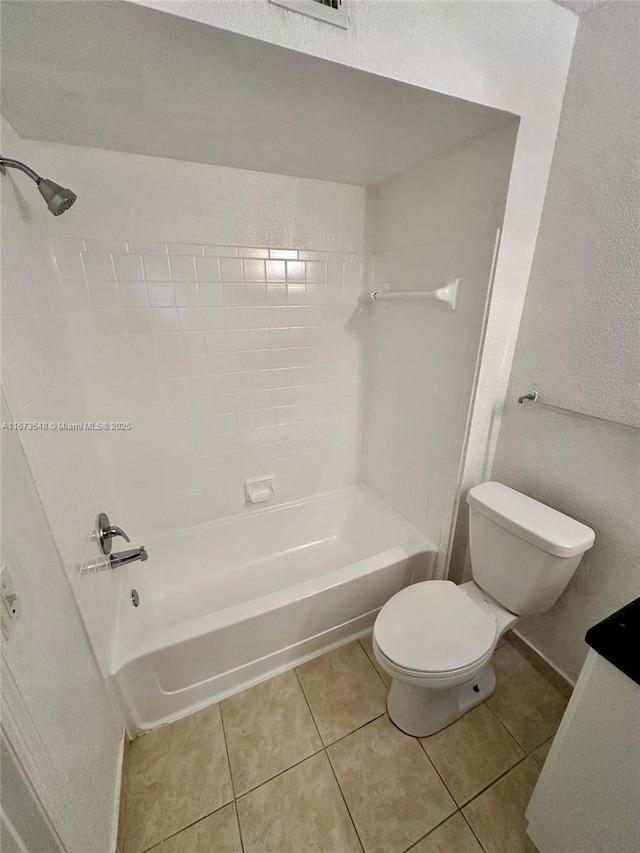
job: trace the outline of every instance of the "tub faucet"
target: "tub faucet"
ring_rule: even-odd
[[[148,554],[145,547],[141,545],[141,547],[111,554],[109,557],[110,562],[110,566],[112,569],[135,561],[146,561],[148,558]]]

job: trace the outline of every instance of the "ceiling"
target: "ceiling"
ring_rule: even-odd
[[[151,9],[124,2],[44,2],[28,0],[2,0],[2,110],[21,137],[354,184],[375,185],[513,118],[509,114],[333,63]]]
[[[566,8],[578,15],[586,14],[591,11],[597,6],[601,4],[604,0],[553,0],[553,2]]]

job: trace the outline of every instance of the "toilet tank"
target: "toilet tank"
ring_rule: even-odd
[[[524,616],[543,612],[551,608],[568,584],[586,550],[592,547],[595,537],[592,529],[554,509],[504,485],[496,482],[487,482],[474,487],[468,492],[470,553],[473,579],[485,592],[513,613]]]

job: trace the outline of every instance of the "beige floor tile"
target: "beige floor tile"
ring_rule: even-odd
[[[372,640],[372,635],[370,634],[360,639],[360,642],[364,650],[386,687],[389,689],[392,681],[391,677],[380,665],[376,659],[373,651]]]
[[[463,812],[486,853],[532,853],[537,850],[526,834],[527,822],[525,816],[525,810],[533,792],[539,771],[531,759],[527,758],[495,783],[464,808]]]
[[[128,760],[127,799],[125,814],[125,853],[139,853],[221,807],[233,799],[233,795],[219,707],[215,705],[202,711],[136,739],[131,743]]]
[[[508,643],[495,652],[493,662],[498,682],[496,692],[488,701],[489,706],[525,750],[530,753],[556,732],[568,701]]]
[[[448,727],[429,737],[422,738],[421,742],[440,775],[459,805],[466,803],[521,759],[525,753],[486,705],[482,704],[473,709]]]
[[[155,848],[149,853],[243,853],[235,807],[232,803],[187,828]]]
[[[221,707],[235,792],[239,796],[321,749],[322,743],[294,671],[289,671],[268,680],[222,702]]]
[[[386,709],[386,690],[380,679],[358,641],[354,641],[297,667],[303,689],[325,745],[331,743],[384,713]]]
[[[327,748],[328,753],[366,853],[399,853],[418,840],[456,810],[456,806],[417,740],[399,732],[386,715]]]
[[[553,738],[550,738],[533,752],[531,753],[531,757],[538,767],[542,769],[547,757],[548,753],[553,741]]]
[[[343,799],[325,754],[322,752],[304,761],[237,800],[243,844],[245,853],[361,853],[361,847]]]
[[[446,821],[411,849],[407,853],[483,853],[482,849],[461,813],[458,812]]]

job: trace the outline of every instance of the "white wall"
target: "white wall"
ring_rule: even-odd
[[[447,312],[432,302],[375,303],[369,306],[366,355],[365,482],[428,537],[441,551],[437,566],[440,576],[446,566],[450,526],[492,265],[497,230],[502,224],[517,127],[515,122],[458,147],[374,189],[370,196],[374,258],[374,281],[376,289],[389,282],[392,290],[432,289],[460,277],[458,310]]]
[[[349,5],[350,28],[346,31],[304,17],[258,0],[210,3],[205,0],[138,0],[141,4],[411,84],[511,112],[521,118],[514,159],[491,306],[478,381],[479,393],[473,408],[463,481],[468,482],[476,471],[490,471],[491,452],[507,390],[509,374],[530,271],[578,17],[553,3],[525,0],[438,2],[413,2],[409,0],[352,0]]]
[[[30,180],[13,169],[2,179],[2,383],[14,420],[30,422],[79,422],[92,419],[74,352],[75,331],[65,310],[64,291],[48,244],[44,236],[46,217],[52,218]],[[114,498],[100,464],[96,434],[85,432],[65,432],[50,430],[23,430],[19,436],[59,554],[78,601],[101,667],[106,673],[115,630],[117,581],[111,573],[103,573],[84,578],[79,577],[80,565],[99,556],[98,546],[91,539],[97,512],[114,505]],[[27,147],[4,121],[2,127],[3,150],[17,151]]]
[[[576,677],[587,650],[583,640],[587,628],[640,594],[640,577],[638,572],[640,497],[638,433],[595,422],[573,418],[531,405],[517,405],[516,397],[535,387],[548,402],[640,426],[637,388],[639,307],[637,274],[640,264],[638,241],[640,113],[637,95],[640,72],[637,39],[640,9],[636,3],[605,3],[581,19],[526,304],[492,476],[547,503],[595,528],[595,547],[585,556],[570,587],[550,613],[524,620],[517,630],[572,679]]]
[[[364,191],[361,187],[133,154],[21,139],[20,150],[28,154],[44,175],[49,174],[71,186],[79,195],[76,211],[46,223],[46,233],[53,237],[79,237],[90,239],[170,242],[194,244],[288,247],[329,251],[362,251]]]
[[[22,762],[34,757],[44,778],[33,772],[30,779],[55,822],[68,853],[102,853],[115,849],[118,786],[123,729],[112,714],[105,688],[88,643],[69,585],[16,432],[2,432],[2,562],[9,570],[17,590],[20,613],[13,637],[2,642],[3,730],[26,739],[19,752]],[[2,402],[2,420],[7,423],[15,416]]]
[[[43,172],[57,177],[78,192],[78,203],[64,216],[44,223],[56,268],[91,420],[132,422],[132,431],[99,435],[96,443],[114,499],[106,511],[139,544],[151,534],[192,526],[246,510],[243,480],[274,473],[280,502],[350,485],[358,479],[360,343],[345,327],[360,293],[364,230],[365,188],[97,150],[19,140],[20,155]]]

